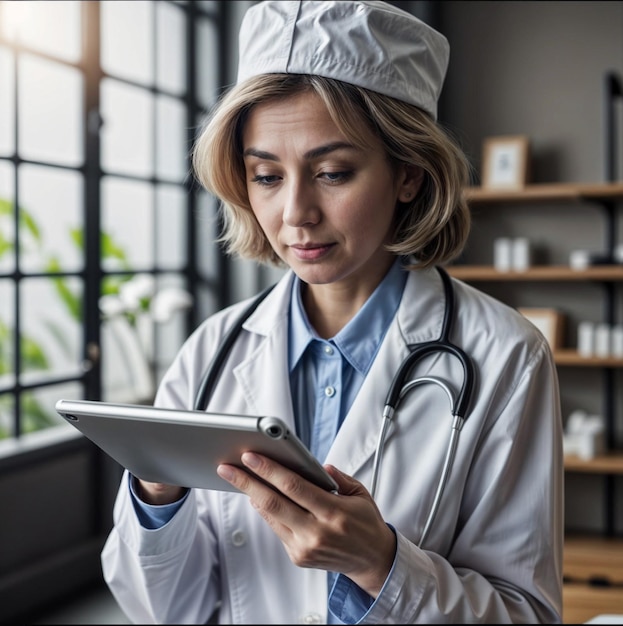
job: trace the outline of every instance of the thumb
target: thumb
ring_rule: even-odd
[[[331,464],[327,464],[323,466],[327,472],[331,475],[338,485],[338,493],[342,495],[369,495],[364,485],[354,478],[346,474]]]

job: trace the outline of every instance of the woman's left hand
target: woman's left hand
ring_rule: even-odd
[[[250,452],[242,454],[242,461],[251,473],[231,465],[219,465],[218,474],[235,487],[248,495],[252,504],[281,540],[292,562],[298,566],[344,573],[356,584],[374,598],[378,595],[388,575],[394,561],[396,546],[395,534],[386,524],[369,492],[360,482],[329,465],[324,467],[339,485],[338,494],[329,492],[313,484],[294,472],[264,456]],[[274,487],[273,488],[254,477],[253,473]]]

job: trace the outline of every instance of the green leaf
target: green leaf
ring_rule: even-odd
[[[73,293],[66,278],[60,277],[52,277],[51,279],[55,290],[71,316],[75,320],[80,322],[82,318],[82,298]],[[46,267],[47,271],[52,273],[61,271],[61,265],[57,258],[52,257],[48,261]]]
[[[127,269],[129,269],[129,265],[127,261],[127,256],[124,250],[116,244],[108,233],[102,231],[101,236],[101,255],[103,259],[110,258],[114,258],[122,262],[122,266]]]
[[[24,370],[45,370],[49,369],[49,363],[45,354],[37,342],[26,336],[22,335],[20,343],[21,349],[22,364]]]
[[[46,411],[32,393],[25,393],[22,397],[22,433],[31,433],[54,425],[58,423],[50,412]]]
[[[41,235],[40,230],[34,219],[28,211],[24,208],[20,208],[19,212],[20,216],[20,225],[26,228],[37,242],[41,244]]]

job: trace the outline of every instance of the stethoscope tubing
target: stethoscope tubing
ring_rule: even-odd
[[[454,292],[449,275],[442,268],[437,267],[444,286],[445,298],[444,318],[439,339],[408,347],[412,350],[404,360],[397,372],[388,391],[382,416],[382,422],[374,458],[370,493],[375,499],[385,441],[389,427],[395,416],[401,402],[409,391],[420,384],[432,383],[442,388],[449,398],[451,413],[453,417],[448,447],[432,504],[418,543],[419,548],[423,545],[428,536],[438,512],[441,500],[453,466],[460,432],[467,417],[475,387],[475,368],[472,360],[463,350],[451,342],[449,337],[454,319]],[[463,382],[458,395],[454,397],[448,385],[438,377],[424,376],[405,382],[414,366],[425,357],[437,352],[446,352],[458,359],[463,369]]]
[[[443,493],[451,472],[455,457],[459,434],[468,414],[475,386],[475,369],[472,360],[462,349],[451,343],[449,338],[454,318],[454,292],[449,275],[440,267],[436,267],[443,281],[445,297],[444,317],[439,339],[415,345],[409,345],[410,352],[397,371],[387,394],[382,416],[382,422],[374,458],[370,493],[375,499],[387,432],[402,400],[409,391],[421,384],[432,383],[442,387],[449,399],[453,418],[450,437],[443,466],[431,508],[418,544],[422,546],[431,528],[438,511]],[[275,285],[271,285],[257,296],[243,312],[228,332],[200,384],[195,400],[195,410],[206,410],[208,402],[232,346],[240,332],[244,323]],[[444,380],[430,376],[419,377],[410,381],[406,380],[414,366],[423,358],[436,352],[446,352],[458,359],[463,369],[463,382],[456,399]]]

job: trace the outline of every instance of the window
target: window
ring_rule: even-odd
[[[223,4],[218,2],[126,1],[77,2],[73,1],[0,2],[0,440],[13,440],[50,427],[67,428],[53,408],[59,397],[149,403],[159,380],[198,318],[199,309],[209,312],[223,303],[218,279],[222,262],[216,246],[205,246],[205,241],[214,241],[218,225],[213,201],[192,187],[188,156],[201,117],[218,95],[218,86],[223,83],[219,60],[219,21]],[[198,259],[196,238],[204,242]]]

